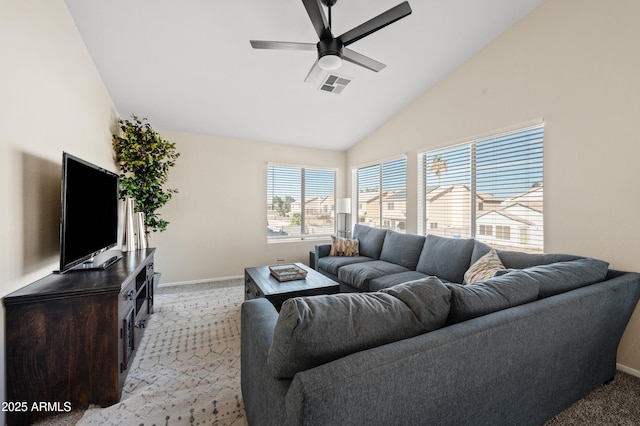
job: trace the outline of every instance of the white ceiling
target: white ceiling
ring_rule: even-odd
[[[412,14],[349,46],[353,50],[388,65],[379,74],[346,62],[337,72],[354,80],[338,95],[318,90],[321,79],[314,83],[305,83],[304,78],[316,59],[314,51],[253,50],[249,43],[250,39],[317,43],[317,37],[301,0],[65,0],[67,5],[121,116],[128,117],[133,113],[148,118],[154,128],[344,151],[359,141],[541,4],[545,0],[410,0]],[[332,10],[333,34],[338,35],[398,4],[402,0],[339,0]]]

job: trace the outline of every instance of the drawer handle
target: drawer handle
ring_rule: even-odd
[[[137,323],[135,325],[136,328],[145,328],[146,326],[146,321],[144,318]]]
[[[127,300],[133,300],[135,297],[135,292],[133,289],[129,291],[126,296]]]

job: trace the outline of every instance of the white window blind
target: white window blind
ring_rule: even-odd
[[[301,239],[313,237],[325,237],[335,233],[335,201],[336,175],[335,170],[307,168],[292,166],[267,165],[267,228],[268,240],[273,241],[285,239]]]
[[[418,164],[421,168],[420,223],[422,233],[458,238],[475,238],[497,248],[512,249],[542,253],[544,236],[543,219],[543,126],[537,126],[445,149],[423,153]]]
[[[360,168],[355,172],[357,196],[356,207],[357,223],[361,223],[369,226],[393,229],[400,232],[405,232],[406,228],[406,158],[402,158]]]

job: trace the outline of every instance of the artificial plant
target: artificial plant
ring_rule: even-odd
[[[175,144],[163,139],[151,126],[146,118],[140,119],[133,114],[130,120],[119,119],[120,135],[112,134],[112,142],[116,161],[120,169],[120,198],[125,199],[128,195],[134,199],[135,211],[144,213],[145,239],[150,231],[165,231],[169,222],[159,217],[157,210],[166,204],[178,190],[164,188],[168,178],[170,168],[175,165],[175,160],[181,155],[176,151]]]

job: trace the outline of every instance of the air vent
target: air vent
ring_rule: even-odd
[[[329,73],[326,78],[320,85],[319,90],[320,90],[337,94],[340,94],[343,90],[352,80],[335,74]]]

